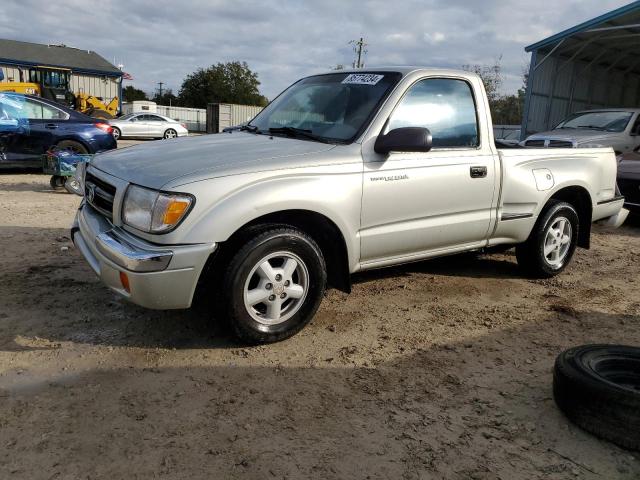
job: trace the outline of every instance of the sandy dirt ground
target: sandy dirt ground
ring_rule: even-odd
[[[356,276],[352,295],[329,291],[314,321],[295,337],[280,344],[251,348],[238,345],[203,311],[169,312],[147,311],[124,302],[101,285],[70,242],[68,229],[80,198],[50,190],[47,177],[34,174],[0,174],[0,478],[39,479],[173,478],[322,479],[640,479],[640,456],[594,438],[569,423],[554,405],[551,389],[553,360],[565,347],[592,342],[640,344],[640,222],[612,231],[596,227],[591,251],[579,250],[571,267],[556,279],[536,282],[522,277],[511,253],[487,256],[464,255]]]

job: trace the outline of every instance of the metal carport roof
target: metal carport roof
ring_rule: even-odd
[[[551,128],[569,114],[581,110],[608,107],[640,107],[640,0],[627,5],[566,30],[526,47],[526,51],[532,53],[522,130],[523,134]]]

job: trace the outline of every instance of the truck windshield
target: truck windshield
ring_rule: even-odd
[[[377,107],[400,79],[401,74],[396,72],[363,72],[361,73],[338,73],[314,76],[303,79],[288,88],[252,120],[244,129],[251,131],[262,132],[285,136],[294,136],[301,139],[326,141],[338,143],[349,143],[359,134],[375,111]]]
[[[576,113],[558,125],[555,129],[574,129],[581,128],[613,132],[621,132],[625,130],[633,114],[631,112],[615,111],[594,111],[592,112],[586,112]]]

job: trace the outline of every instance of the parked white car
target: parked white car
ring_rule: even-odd
[[[167,139],[184,136],[188,136],[188,131],[185,124],[159,114],[138,112],[140,113],[133,113],[108,121],[113,128],[113,134],[116,139],[131,137],[140,138],[162,138]]]
[[[592,147],[612,147],[617,155],[623,154],[632,151],[640,145],[640,109],[621,108],[619,109],[603,109],[578,112],[573,114],[559,124],[551,131],[537,133],[526,138],[522,145],[528,147],[557,147],[561,148]]]
[[[315,315],[327,285],[349,292],[351,273],[501,245],[515,245],[517,261],[527,274],[538,277],[551,277],[565,270],[577,247],[589,248],[592,221],[607,219],[616,225],[625,220],[624,198],[616,194],[616,159],[611,148],[570,149],[496,148],[486,94],[480,77],[469,72],[408,67],[334,72],[311,76],[296,82],[241,129],[225,133],[150,143],[96,155],[81,178],[86,195],[71,232],[73,242],[102,281],[120,295],[141,306],[159,309],[189,308],[196,293],[210,299],[211,313],[227,320],[240,338],[251,343],[279,341],[298,332]]]

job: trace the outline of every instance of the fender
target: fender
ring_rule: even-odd
[[[288,210],[307,210],[325,216],[337,226],[346,241],[350,271],[354,271],[359,260],[360,252],[359,234],[362,187],[362,162],[338,165],[274,171],[266,178],[264,173],[246,174],[219,178],[188,184],[184,190],[202,201],[197,200],[193,210],[175,234],[169,234],[163,243],[181,243],[188,238],[189,243],[224,242],[245,225],[262,216]],[[217,197],[213,202],[211,196]]]

